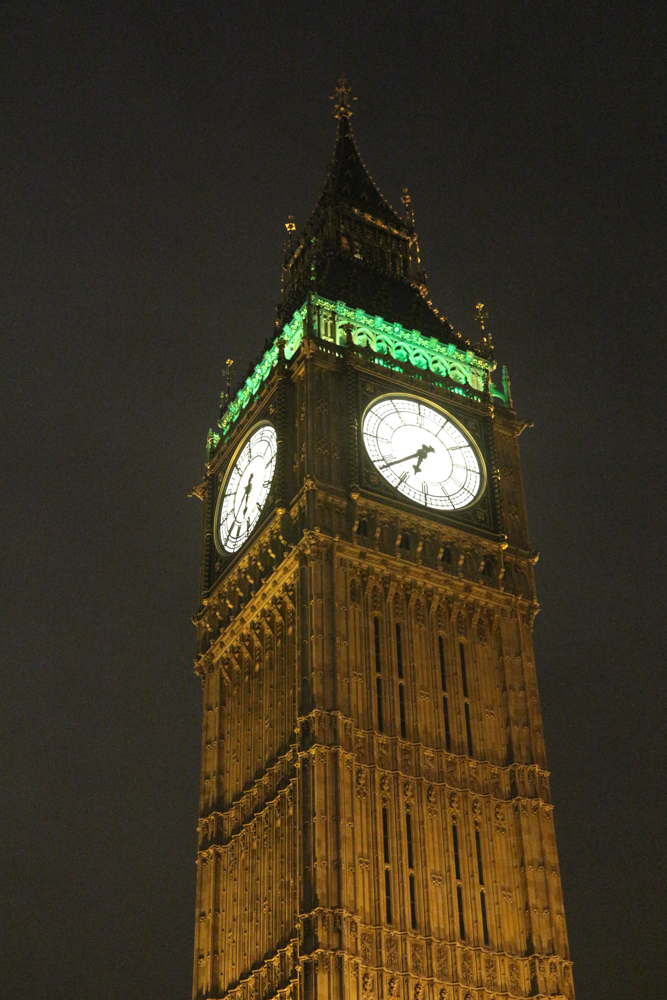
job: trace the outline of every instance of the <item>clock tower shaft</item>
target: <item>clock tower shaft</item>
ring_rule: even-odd
[[[339,88],[339,133],[325,194],[301,241],[289,246],[278,336],[223,415],[219,434],[210,436],[206,479],[198,491],[204,502],[204,539],[196,669],[203,682],[203,730],[193,996],[256,1000],[273,997],[433,1000],[540,996],[574,998],[532,644],[532,625],[537,608],[518,447],[524,425],[513,409],[507,379],[495,387],[490,345],[466,346],[438,316],[423,295],[414,230],[391,211],[361,165],[349,125],[349,93]],[[389,485],[365,452],[361,431],[364,413],[375,401],[393,393],[445,411],[467,434],[486,466],[486,487],[473,505],[442,513],[416,505]],[[276,474],[264,512],[245,546],[230,554],[216,540],[216,502],[235,453],[257,424],[276,427]]]

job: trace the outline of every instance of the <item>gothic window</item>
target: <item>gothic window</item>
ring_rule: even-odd
[[[449,717],[449,709],[446,676],[444,643],[443,636],[439,634],[438,639],[439,660],[440,664],[441,685],[443,714],[445,733],[445,745],[447,752],[451,751],[451,735]]]
[[[465,941],[465,926],[463,904],[463,895],[459,849],[458,828],[456,821],[452,822],[452,837],[455,868],[456,887],[459,927],[459,937]]]
[[[414,854],[412,823],[412,818],[409,808],[406,812],[406,832],[408,873],[411,925],[413,929],[417,928],[416,896]]]
[[[490,944],[489,937],[486,902],[486,897],[483,868],[481,841],[479,828],[475,826],[475,836],[477,860],[480,898],[480,902],[482,917],[484,943],[487,947]]]
[[[460,665],[462,682],[462,687],[464,702],[464,709],[466,729],[467,747],[468,756],[474,756],[471,726],[470,707],[467,679],[465,644],[460,641],[459,646]]]
[[[483,569],[483,573],[484,577],[489,583],[493,583],[495,580],[495,559],[491,556],[487,556],[484,558]]]
[[[335,318],[330,314],[325,314],[323,318],[322,327],[322,339],[332,342],[335,341]]]
[[[395,626],[396,646],[396,657],[398,681],[400,729],[401,738],[406,739],[406,719],[405,696],[404,673],[403,660],[402,633],[401,624],[397,622]]]
[[[367,537],[368,533],[368,529],[367,520],[363,517],[359,522],[357,528],[357,534],[363,537]]]
[[[382,825],[383,845],[384,867],[385,897],[385,903],[386,921],[388,925],[392,923],[391,873],[390,862],[389,827],[387,806],[382,806]]]
[[[374,655],[376,679],[376,696],[377,718],[378,730],[382,732],[384,728],[383,707],[383,696],[382,683],[379,620],[375,615],[373,619],[374,627]]]
[[[445,545],[443,549],[441,560],[443,566],[451,568],[453,564],[453,554],[451,546]]]
[[[399,548],[406,551],[410,551],[411,547],[411,540],[409,532],[403,532],[401,538]]]

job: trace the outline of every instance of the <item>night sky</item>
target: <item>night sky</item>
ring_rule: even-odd
[[[224,361],[233,356],[238,380],[273,331],[287,215],[303,226],[323,186],[336,128],[329,96],[344,72],[358,97],[352,122],[360,152],[381,191],[398,210],[402,185],[409,185],[432,300],[464,336],[475,337],[475,303],[485,302],[499,362],[508,364],[517,411],[535,422],[521,440],[542,611],[535,624],[537,660],[577,1000],[627,1000],[664,995],[667,972],[665,893],[665,432],[665,10],[664,3],[372,2],[4,2],[0,15],[2,427],[1,639],[0,996],[21,1000],[184,1000],[191,991],[201,688],[192,671],[202,509],[187,493],[202,478],[207,429],[216,422]]]

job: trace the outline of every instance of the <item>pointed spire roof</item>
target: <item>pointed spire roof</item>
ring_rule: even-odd
[[[324,189],[305,227],[297,239],[292,218],[288,221],[281,298],[277,312],[277,327],[283,326],[303,303],[310,291],[332,301],[344,301],[347,305],[449,343],[459,343],[461,338],[433,306],[428,296],[425,273],[421,265],[410,197],[405,188],[402,197],[406,218],[399,216],[377,188],[358,152],[350,123],[353,99],[345,78],[341,76],[333,96],[335,116],[338,120],[335,148],[329,166]]]
[[[378,189],[363,162],[356,146],[348,114],[339,116],[339,123],[334,151],[328,170],[326,183],[318,204],[318,208],[328,202],[339,203],[379,220],[391,227],[403,231],[407,228],[404,220],[395,212]]]

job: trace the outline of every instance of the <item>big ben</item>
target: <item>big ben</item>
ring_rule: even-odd
[[[225,394],[218,430],[209,434],[206,477],[196,491],[203,502],[204,520],[196,671],[203,684],[203,723],[193,997],[244,1000],[495,1000],[519,997],[574,997],[531,633],[538,606],[517,439],[528,424],[515,411],[506,370],[498,370],[480,306],[478,343],[463,340],[430,301],[407,190],[399,215],[381,195],[359,156],[350,124],[350,88],[341,80],[334,95],[338,131],[322,195],[300,235],[289,220],[276,328],[261,358],[235,394]]]

